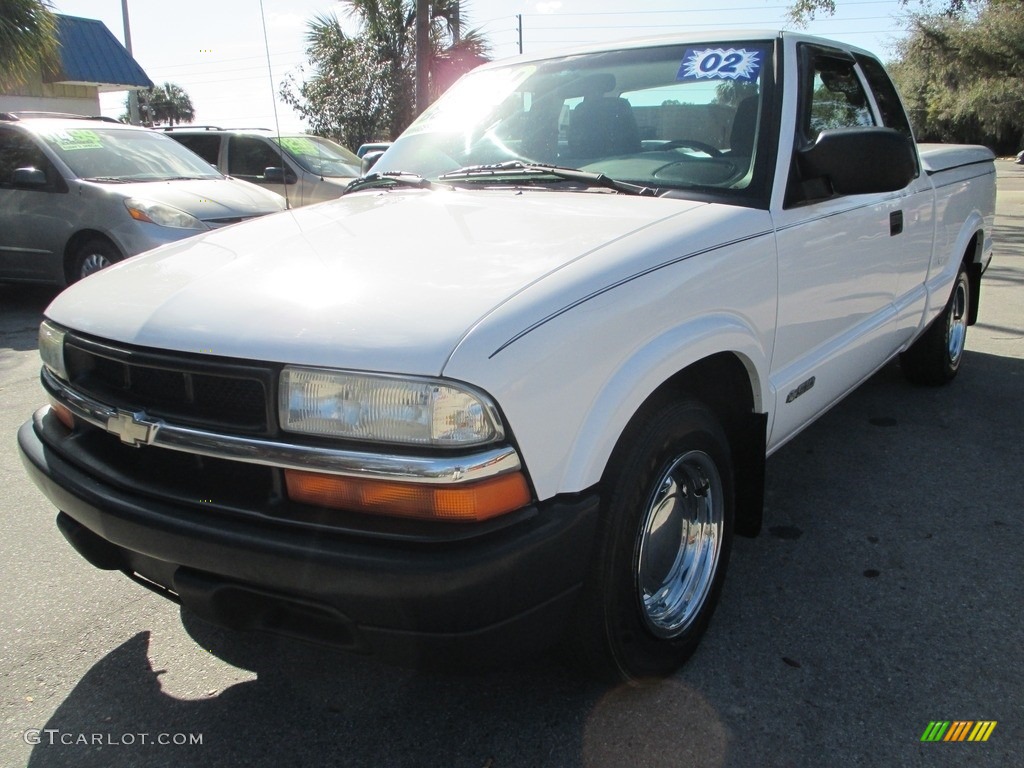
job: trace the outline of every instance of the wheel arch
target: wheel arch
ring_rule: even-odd
[[[673,365],[661,345],[655,344],[628,360],[600,394],[575,442],[572,459],[566,469],[565,485],[585,487],[604,475],[616,449],[649,409],[659,407],[672,398],[692,397],[708,405],[720,420],[729,439],[736,477],[736,534],[755,536],[760,530],[763,502],[764,472],[769,400],[766,371],[768,357],[748,328],[740,329],[734,325],[725,335],[709,338],[689,349],[689,355]],[[680,337],[694,340],[694,329],[689,328]],[[660,365],[649,365],[656,358]]]
[[[977,322],[980,300],[980,286],[983,269],[983,262],[985,238],[985,233],[983,229],[977,229],[968,243],[963,253],[962,263],[968,271],[969,283],[969,289],[968,326],[973,325]]]
[[[767,415],[755,407],[755,380],[751,378],[750,362],[734,352],[720,352],[698,360],[672,376],[648,397],[631,420],[630,427],[649,409],[657,407],[667,401],[691,397],[701,402],[714,412],[727,436],[732,457],[736,488],[735,533],[753,537],[760,532],[763,514],[765,451],[767,436]],[[626,439],[630,426],[621,436]]]

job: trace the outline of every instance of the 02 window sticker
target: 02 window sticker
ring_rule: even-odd
[[[677,80],[682,81],[717,80],[729,80],[751,82],[756,80],[760,72],[762,51],[757,49],[735,48],[709,48],[705,49],[687,48],[677,74]]]

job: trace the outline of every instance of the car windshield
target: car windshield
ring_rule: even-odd
[[[344,147],[326,138],[308,135],[271,137],[274,142],[279,143],[298,164],[311,173],[327,177],[346,177],[353,178],[360,175],[360,159],[353,153]]]
[[[185,178],[192,179],[215,179],[224,177],[203,160],[181,145],[165,136],[148,130],[95,127],[87,128],[58,128],[42,130],[39,135],[45,141],[79,178],[92,179],[107,182],[146,182]]]
[[[541,172],[544,165],[583,170],[659,191],[695,189],[722,195],[748,192],[756,176],[758,138],[766,74],[770,64],[772,43],[768,41],[739,41],[734,43],[686,44],[584,54],[491,67],[467,75],[418,118],[373,167],[377,173],[404,172],[457,184],[534,183],[570,184],[583,182]]]

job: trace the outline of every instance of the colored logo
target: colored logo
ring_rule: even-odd
[[[930,721],[921,738],[921,742],[936,742],[940,741],[955,742],[971,741],[973,742],[988,741],[998,721]]]

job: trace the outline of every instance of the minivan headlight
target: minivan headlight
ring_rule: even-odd
[[[136,198],[129,198],[123,201],[129,213],[133,219],[166,227],[174,228],[203,230],[207,228],[199,219],[186,212],[165,204]]]
[[[324,436],[377,442],[439,447],[466,447],[494,442],[504,438],[504,430],[496,407],[487,396],[467,386],[446,380],[366,374],[328,369],[294,367],[288,366],[281,372],[279,392],[279,414],[281,427],[287,431]]]

